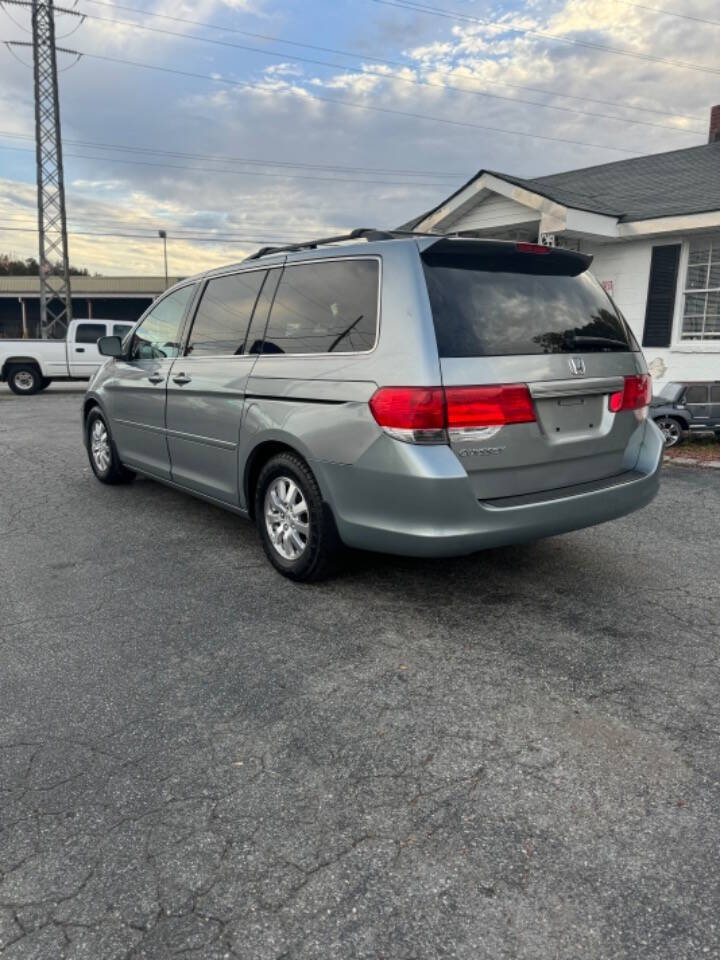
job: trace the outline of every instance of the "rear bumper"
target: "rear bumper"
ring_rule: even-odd
[[[421,447],[383,438],[353,465],[313,463],[324,495],[333,509],[341,539],[349,546],[368,550],[414,556],[437,557],[467,554],[487,548],[528,541],[590,526],[626,515],[648,504],[658,492],[664,438],[653,422],[648,420],[639,426],[628,449],[627,469],[620,475],[598,484],[583,484],[528,497],[482,502],[475,498],[465,469],[449,447]]]

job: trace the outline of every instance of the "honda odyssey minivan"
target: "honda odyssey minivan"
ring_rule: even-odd
[[[153,303],[126,338],[102,337],[98,347],[109,359],[90,384],[83,405],[84,438],[93,472],[105,484],[125,483],[138,472],[254,520],[270,563],[293,580],[318,580],[333,571],[343,547],[428,557],[456,555],[565,532],[622,516],[647,504],[657,493],[664,438],[646,413],[652,389],[644,358],[623,317],[589,271],[590,256],[533,244],[358,230],[347,236],[281,248],[265,248],[241,263],[182,281]]]

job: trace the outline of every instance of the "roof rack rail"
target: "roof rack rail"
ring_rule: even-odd
[[[271,254],[286,252],[293,252],[308,249],[314,249],[320,246],[345,241],[360,239],[365,239],[369,242],[397,239],[406,236],[432,236],[432,234],[412,231],[394,230],[380,230],[372,228],[356,228],[347,234],[317,239],[301,243],[278,246],[265,246],[249,256],[245,260],[256,260]]]

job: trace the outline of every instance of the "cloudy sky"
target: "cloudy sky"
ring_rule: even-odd
[[[528,177],[705,143],[710,104],[720,102],[720,14],[716,0],[498,0],[176,0],[78,0],[75,9],[87,17],[57,16],[58,43],[84,53],[80,60],[61,54],[61,100],[71,261],[105,274],[161,274],[162,252],[157,229],[167,229],[171,274],[182,275],[243,257],[262,242],[301,240],[358,226],[393,226],[434,205],[482,167]],[[36,256],[32,73],[3,46],[0,50],[0,252]],[[0,10],[0,40],[28,40],[29,16],[15,6]],[[14,48],[15,56],[29,63],[28,48]]]

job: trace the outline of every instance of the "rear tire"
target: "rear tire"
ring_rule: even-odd
[[[672,447],[681,443],[685,438],[685,428],[683,423],[678,418],[667,416],[655,418],[655,422],[663,434],[665,439],[665,447]]]
[[[310,582],[326,579],[339,571],[343,550],[329,506],[324,502],[315,477],[306,462],[296,454],[288,452],[273,456],[260,471],[255,492],[255,518],[265,553],[274,567],[285,576],[295,581]]]
[[[100,482],[111,485],[126,484],[134,479],[135,473],[122,465],[119,459],[105,416],[98,407],[93,407],[87,417],[86,422],[86,446],[91,467],[96,477]]]
[[[46,389],[50,385],[52,381],[50,378],[44,377],[43,377],[41,381],[40,387],[39,390],[42,391]]]
[[[11,391],[17,395],[26,396],[33,395],[42,389],[42,382],[43,378],[39,369],[35,366],[31,364],[19,364],[10,368],[7,377],[8,385]]]

